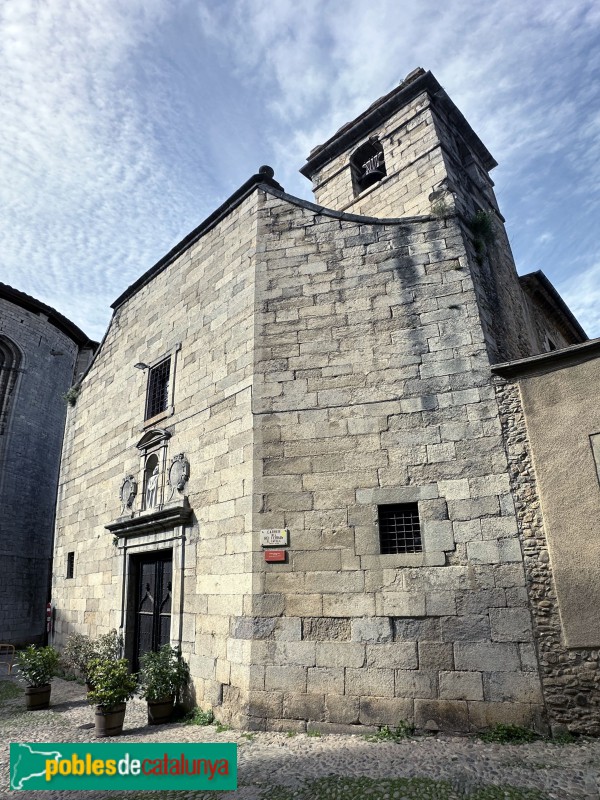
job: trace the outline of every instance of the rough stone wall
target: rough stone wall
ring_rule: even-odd
[[[387,175],[383,180],[355,195],[349,157],[364,142],[358,142],[351,149],[337,156],[315,173],[312,178],[315,201],[322,206],[361,215],[392,218],[422,214],[429,214],[431,210],[430,193],[445,178],[445,169],[440,144],[434,124],[428,95],[423,93],[393,115],[372,133],[377,136],[383,148]]]
[[[567,342],[550,317],[532,303],[520,284],[507,234],[494,191],[494,183],[482,162],[461,136],[460,131],[449,117],[447,109],[438,102],[433,113],[433,123],[442,146],[443,159],[448,191],[444,198],[450,207],[455,209],[465,223],[464,230],[470,245],[470,263],[491,363],[496,363],[518,359],[545,352],[545,334],[549,334],[558,348],[573,342]],[[496,241],[483,243],[482,253],[475,253],[474,236],[468,225],[479,208],[489,215]]]
[[[18,644],[43,641],[45,629],[45,607],[47,600],[55,499],[59,468],[62,437],[67,406],[63,396],[72,384],[78,347],[71,339],[49,322],[47,317],[0,298],[0,332],[18,347],[22,355],[19,374],[11,398],[7,424],[0,438],[0,609],[0,641]]]
[[[96,636],[120,625],[125,562],[124,540],[117,547],[104,525],[120,517],[119,485],[127,473],[137,477],[139,486],[134,509],[139,512],[142,480],[137,443],[149,426],[143,422],[147,374],[133,367],[138,360],[149,364],[179,343],[174,391],[174,413],[153,426],[169,430],[168,459],[182,451],[190,461],[190,478],[185,490],[194,514],[182,540],[170,541],[168,530],[129,538],[127,555],[174,546],[172,641],[178,643],[180,629],[183,653],[190,663],[198,703],[219,704],[224,683],[232,694],[247,684],[246,671],[228,658],[227,641],[231,615],[243,615],[252,580],[251,526],[252,522],[252,426],[250,405],[253,364],[253,323],[256,192],[116,311],[104,343],[82,385],[80,396],[67,424],[59,498],[53,596],[57,607],[57,644],[62,645],[70,632],[78,631]],[[67,552],[75,551],[75,577],[65,580]],[[178,606],[183,581],[183,615]]]
[[[562,635],[560,615],[532,457],[518,384],[498,380],[496,388],[501,414],[503,432],[509,463],[511,480],[523,550],[528,592],[533,615],[537,654],[547,714],[554,731],[567,729],[575,733],[598,735],[600,731],[598,713],[600,706],[600,654],[597,648],[565,648]]]
[[[498,722],[537,723],[541,715],[541,700],[520,551],[497,410],[473,289],[467,269],[460,230],[451,220],[388,224],[339,218],[272,197],[260,210],[256,335],[257,349],[253,398],[256,430],[254,544],[256,560],[252,614],[235,621],[230,646],[251,674],[245,724],[253,728],[346,730],[344,726],[393,724],[408,718],[423,726],[469,731]],[[380,555],[376,520],[378,503],[418,501],[423,528],[424,554]],[[289,528],[290,542],[287,564],[265,564],[258,539],[260,528]]]

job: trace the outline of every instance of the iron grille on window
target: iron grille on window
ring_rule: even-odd
[[[74,576],[74,559],[75,553],[72,551],[67,553],[67,561],[66,578],[71,580]]]
[[[418,503],[408,503],[404,504],[384,505],[378,506],[378,516],[380,540],[380,552],[384,554],[413,553],[422,552],[422,543],[418,507]]]
[[[169,401],[170,358],[150,369],[148,381],[147,397],[145,418],[149,419],[168,409]]]

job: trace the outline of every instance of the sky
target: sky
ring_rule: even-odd
[[[520,275],[541,268],[573,309],[590,338],[600,336],[600,238],[596,234],[600,210],[600,4],[583,0],[493,0],[486,3],[446,0],[142,0],[4,0],[0,5],[0,279],[54,307],[99,341],[106,329],[114,300],[265,163],[288,193],[311,200],[310,183],[298,173],[309,152],[419,66],[432,71],[499,163],[492,174]]]

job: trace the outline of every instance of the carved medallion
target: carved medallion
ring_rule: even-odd
[[[120,492],[120,498],[122,505],[121,514],[131,510],[137,493],[137,482],[133,475],[127,475],[124,479],[121,485]]]
[[[182,452],[173,458],[168,473],[168,483],[171,489],[170,500],[176,491],[182,492],[189,477],[189,470],[190,466],[188,460]]]

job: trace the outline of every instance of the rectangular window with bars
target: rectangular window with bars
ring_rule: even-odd
[[[66,578],[71,580],[74,576],[74,559],[75,555],[74,551],[72,551],[67,553],[67,559]]]
[[[171,359],[168,358],[150,369],[148,381],[145,419],[149,419],[167,410],[169,405],[169,388]]]
[[[422,552],[422,544],[421,529],[417,503],[406,503],[402,504],[378,505],[378,518],[381,554],[405,554]]]

